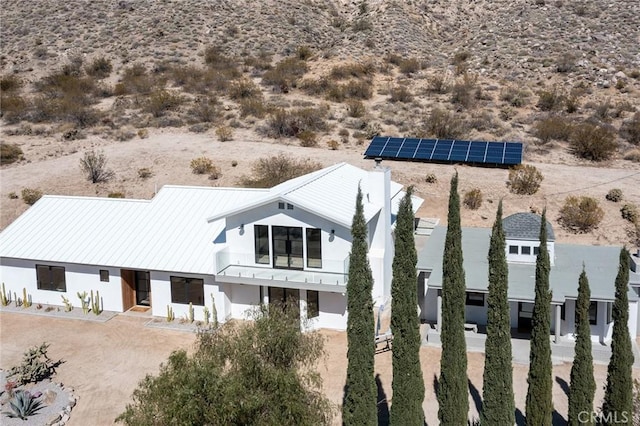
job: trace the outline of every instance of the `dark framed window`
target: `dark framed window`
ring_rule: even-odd
[[[597,324],[597,321],[598,303],[593,301],[591,303],[590,301],[589,314],[589,322],[592,326]]]
[[[484,293],[472,292],[467,292],[466,295],[466,305],[471,306],[484,306]]]
[[[530,255],[531,253],[531,247],[529,246],[522,246],[521,249],[521,254],[526,255]]]
[[[322,268],[321,238],[321,231],[322,230],[318,229],[306,228],[307,258],[307,267],[312,268]]]
[[[278,209],[285,209],[285,203],[283,202],[279,202],[278,205]]]
[[[254,225],[255,251],[255,263],[264,264],[270,264],[269,241],[269,231],[267,225]]]
[[[509,254],[517,254],[519,253],[518,248],[518,246],[514,245],[510,245],[509,248]]]
[[[44,290],[66,292],[66,287],[65,268],[63,267],[44,265],[36,265],[37,279],[37,289]]]
[[[204,286],[203,279],[192,278],[173,276],[170,277],[171,289],[171,297],[172,303],[185,304],[191,303],[194,305],[204,306]]]
[[[539,246],[535,246],[534,248],[533,246],[533,254],[537,256],[539,253]]]
[[[561,306],[561,320],[565,320],[566,314],[566,303],[563,303]]]
[[[110,281],[109,276],[109,271],[107,270],[100,270],[99,273],[101,282],[108,282]]]
[[[307,290],[307,318],[315,318],[319,316],[319,292],[317,291]]]
[[[294,208],[294,206],[292,204],[288,203],[286,204],[287,210],[293,210]]]

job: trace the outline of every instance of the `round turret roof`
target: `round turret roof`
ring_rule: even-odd
[[[541,216],[533,213],[516,213],[503,219],[503,228],[505,233],[506,239],[529,240],[539,240],[540,229],[541,225]],[[547,241],[554,241],[555,237],[552,225],[547,220],[546,224],[547,236]]]

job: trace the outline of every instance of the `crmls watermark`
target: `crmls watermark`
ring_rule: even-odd
[[[581,423],[593,423],[598,424],[602,423],[609,424],[631,424],[631,414],[625,411],[619,412],[610,412],[606,413],[600,412],[593,412],[583,411],[578,414],[578,421]]]

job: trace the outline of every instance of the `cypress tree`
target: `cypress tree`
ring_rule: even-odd
[[[480,416],[480,424],[490,426],[512,426],[515,422],[515,406],[512,376],[512,350],[510,337],[510,316],[508,298],[508,267],[506,257],[506,247],[505,236],[502,224],[502,201],[500,201],[492,231],[488,259],[489,265],[488,288],[487,337],[485,345],[485,359],[483,379],[483,404]]]
[[[620,254],[619,268],[615,283],[615,299],[612,312],[613,326],[611,349],[612,353],[608,367],[607,381],[602,413],[606,424],[622,423],[626,422],[631,423],[633,404],[632,406],[633,384],[631,373],[634,360],[628,326],[629,316],[628,307],[629,253],[624,247]]]
[[[416,269],[417,257],[414,240],[414,218],[411,199],[412,188],[409,188],[406,194],[400,202],[395,231],[395,253],[393,261],[391,328],[394,335],[392,356],[393,374],[393,380],[392,384],[393,396],[390,414],[390,425],[413,425],[422,426],[424,422],[424,413],[422,407],[425,391],[419,356],[420,344],[419,319],[417,309],[417,274]]]
[[[463,267],[462,238],[460,219],[460,201],[458,191],[458,176],[457,171],[451,181],[447,230],[443,258],[442,311],[442,326],[441,339],[442,343],[441,368],[437,395],[439,404],[438,417],[441,424],[457,426],[467,423],[469,406],[468,401],[468,388],[466,346],[464,332],[465,310],[465,275]]]
[[[372,296],[373,278],[368,259],[367,225],[364,217],[362,199],[362,190],[358,188],[355,213],[352,224],[352,244],[349,267],[349,278],[347,284],[347,306],[348,312],[347,327],[348,349],[347,355],[348,359],[347,376],[342,411],[343,425],[377,425],[377,389],[374,376],[375,330]]]
[[[549,287],[550,260],[547,246],[546,211],[545,207],[541,220],[539,253],[536,261],[535,284],[535,298],[532,319],[532,324],[530,358],[530,363],[528,375],[528,387],[525,411],[527,425],[534,426],[551,426],[553,409],[552,396],[552,370],[550,340],[550,311],[551,295]]]
[[[591,413],[593,412],[593,401],[596,387],[593,369],[593,361],[589,318],[590,296],[589,282],[583,265],[583,270],[579,278],[578,297],[576,303],[576,327],[577,337],[576,341],[574,359],[570,375],[570,382],[568,420],[570,426],[587,425],[593,425]],[[588,417],[583,413],[589,413]]]

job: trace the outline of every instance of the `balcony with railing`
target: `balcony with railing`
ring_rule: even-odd
[[[226,248],[216,253],[216,280],[222,282],[251,284],[256,285],[314,289],[329,291],[344,291],[348,280],[349,256],[340,260],[322,259],[322,268],[289,269],[285,268],[274,268],[271,263],[260,264],[256,262],[255,253],[242,253],[234,252]],[[304,262],[293,262],[293,264],[303,266]]]

